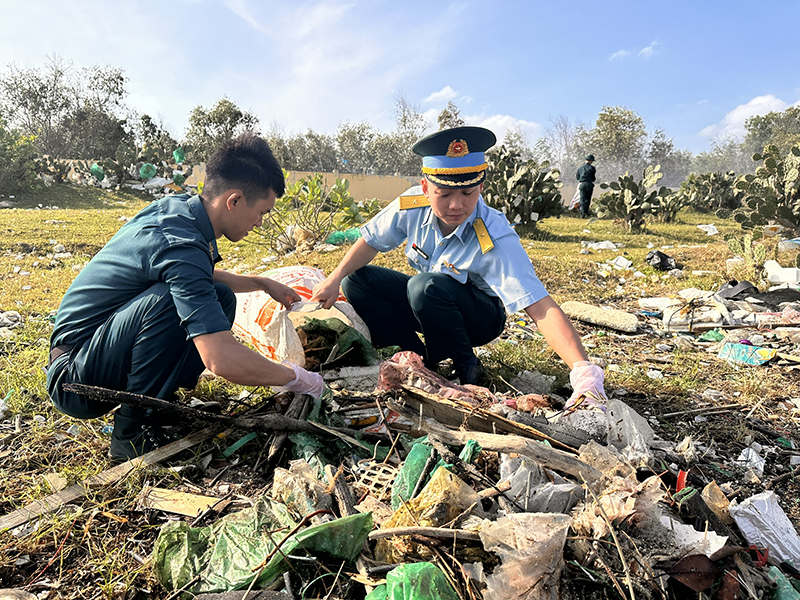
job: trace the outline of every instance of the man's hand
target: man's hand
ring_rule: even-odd
[[[339,294],[340,280],[331,275],[323,281],[318,284],[314,287],[311,299],[312,302],[320,302],[323,308],[328,309],[337,301]]]
[[[599,406],[603,406],[603,401],[607,401],[606,394],[604,388],[604,372],[602,368],[588,361],[579,361],[574,364],[570,374],[570,382],[574,391],[564,407],[568,408],[576,403],[581,396],[586,396],[588,405]]]
[[[290,287],[268,278],[261,277],[264,291],[270,295],[274,299],[290,310],[293,304],[302,300],[298,293]]]
[[[307,394],[317,399],[322,395],[325,389],[325,385],[322,376],[318,373],[308,371],[302,368],[297,365],[285,362],[284,365],[293,369],[295,375],[294,380],[284,385],[274,388],[280,391],[291,391],[293,392]]]

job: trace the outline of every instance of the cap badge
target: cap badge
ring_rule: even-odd
[[[462,139],[451,141],[446,152],[446,156],[450,158],[459,158],[465,156],[469,154],[469,150],[466,141]]]

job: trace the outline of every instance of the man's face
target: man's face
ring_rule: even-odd
[[[274,191],[270,190],[267,197],[259,199],[252,203],[248,203],[242,196],[231,207],[229,203],[230,215],[229,227],[224,236],[232,242],[237,242],[244,238],[253,229],[262,225],[264,216],[271,211],[274,206],[276,199],[276,195]]]
[[[439,187],[423,178],[422,183],[423,192],[430,202],[432,211],[441,223],[452,230],[464,222],[475,209],[482,189],[483,184],[461,189]]]

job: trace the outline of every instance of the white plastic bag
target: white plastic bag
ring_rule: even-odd
[[[314,286],[326,279],[322,270],[307,266],[291,266],[272,270],[262,275],[291,287],[306,301],[297,302],[290,311],[263,291],[236,294],[237,300],[236,316],[232,331],[265,357],[278,362],[285,360],[300,366],[305,366],[304,350],[295,328],[303,323],[307,317],[322,319],[337,317],[360,332],[367,340],[371,339],[367,327],[341,293],[338,299],[330,309],[321,309],[318,302],[309,302]]]
[[[569,204],[568,210],[572,211],[578,208],[580,203],[580,186],[579,186]]]

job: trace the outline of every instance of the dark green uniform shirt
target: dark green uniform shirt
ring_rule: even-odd
[[[595,177],[596,169],[591,163],[586,163],[578,169],[576,178],[580,182],[595,182]]]
[[[149,205],[121,228],[77,276],[65,294],[58,311],[50,347],[63,344],[78,345],[90,338],[115,311],[158,282],[167,283],[178,314],[189,338],[204,334],[230,330],[230,324],[217,298],[213,278],[214,263],[220,260],[212,225],[199,196],[178,195],[166,197]]]

